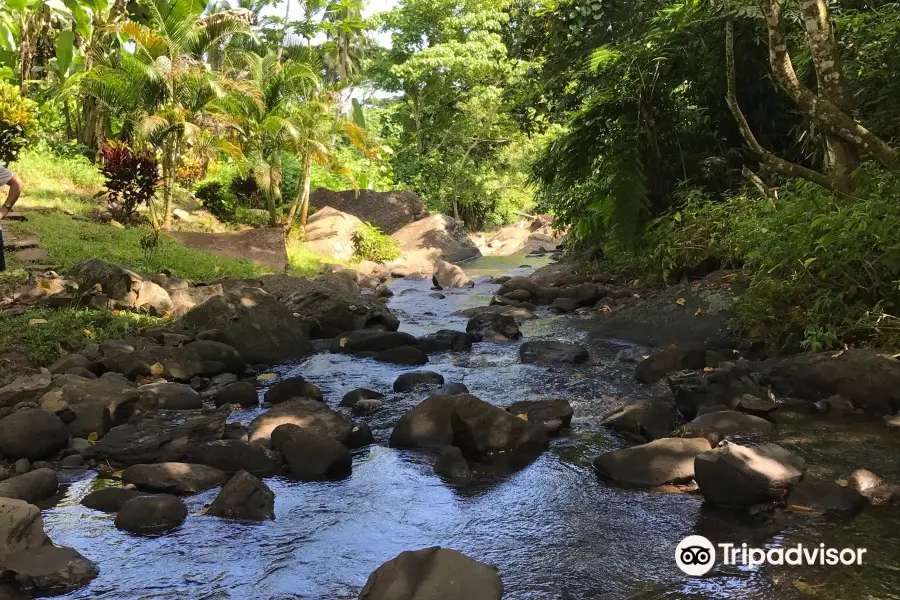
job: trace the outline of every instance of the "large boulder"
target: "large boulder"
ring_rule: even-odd
[[[415,193],[406,191],[395,191],[379,192],[368,190],[350,190],[337,192],[323,188],[311,192],[310,203],[319,209],[316,214],[322,211],[324,207],[329,207],[356,217],[361,220],[381,229],[385,234],[390,235],[408,224],[427,217],[428,213],[424,203]]]
[[[444,260],[439,260],[434,263],[432,279],[434,286],[439,289],[468,288],[474,287],[474,282],[466,274],[461,267],[448,262]]]
[[[137,298],[134,304],[134,308],[150,312],[152,314],[161,316],[170,313],[174,309],[174,305],[168,293],[165,289],[153,282],[148,280],[143,280],[140,283],[137,293]]]
[[[359,426],[340,413],[332,409],[322,402],[305,398],[301,398],[280,404],[254,419],[250,424],[249,437],[250,442],[266,445],[270,444],[273,431],[278,427],[285,424],[294,424],[310,434],[327,439],[332,439],[349,446],[354,444],[355,437],[354,433]]]
[[[60,486],[56,472],[48,468],[41,468],[0,482],[0,497],[16,499],[35,504],[56,495]]]
[[[157,534],[166,532],[178,527],[184,522],[188,513],[186,505],[176,496],[165,494],[137,496],[124,504],[115,518],[115,527],[136,534]]]
[[[312,434],[293,424],[280,425],[278,429],[288,429],[286,435],[282,436],[280,431],[273,433],[273,442],[280,437],[284,437],[278,444],[289,470],[290,476],[302,481],[312,481],[326,479],[339,479],[350,475],[352,467],[352,457],[347,447],[335,439],[322,437]]]
[[[353,408],[358,402],[365,400],[380,400],[384,398],[384,394],[367,388],[359,388],[346,393],[343,397],[340,403],[341,407]]]
[[[316,385],[301,376],[294,376],[279,381],[271,386],[264,394],[264,401],[274,405],[300,398],[307,398],[319,401],[323,401],[323,395]]]
[[[217,390],[213,396],[213,403],[217,406],[239,405],[244,408],[251,408],[259,406],[259,397],[258,392],[254,384],[249,381],[239,381],[224,386]]]
[[[20,588],[29,590],[42,596],[67,594],[84,586],[98,576],[99,570],[97,566],[74,549],[50,545],[46,545],[19,552],[9,557],[4,566],[7,572],[11,573]]]
[[[349,262],[354,258],[355,250],[354,236],[363,223],[359,218],[331,207],[326,206],[319,209],[309,217],[303,238],[303,247],[322,256],[344,262]]]
[[[471,317],[466,326],[466,331],[477,341],[499,341],[516,340],[520,339],[522,335],[515,318],[511,316],[507,315],[492,313],[482,313]]]
[[[677,412],[674,405],[660,400],[652,399],[644,399],[628,404],[605,415],[601,424],[621,433],[635,434],[649,441],[667,437],[671,435],[675,427],[677,416]]]
[[[161,381],[140,386],[138,390],[140,394],[141,404],[144,409],[157,409],[180,410],[199,409],[203,408],[202,398],[190,385],[172,382]]]
[[[245,471],[259,477],[269,477],[281,473],[282,457],[276,452],[260,444],[237,439],[223,439],[199,444],[190,449],[187,455],[187,459],[195,463],[212,467],[230,474]]]
[[[408,264],[419,265],[424,269],[429,269],[436,260],[441,259],[451,262],[459,262],[480,256],[480,252],[477,247],[469,238],[462,224],[449,216],[438,214],[434,214],[406,225],[391,235],[406,255]]]
[[[52,376],[44,373],[20,377],[8,384],[0,388],[0,409],[14,406],[19,403],[24,402],[31,402],[38,399],[51,388],[53,383]]]
[[[69,270],[68,276],[76,282],[80,291],[85,294],[96,287],[105,296],[111,300],[117,301],[128,307],[134,307],[137,303],[143,280],[141,276],[134,272],[119,266],[109,265],[98,259],[87,259],[76,264]]]
[[[642,445],[605,453],[595,458],[593,462],[594,469],[603,477],[622,484],[640,487],[656,487],[668,484],[689,482],[695,475],[694,461],[697,456],[710,450],[711,446],[707,439],[697,438],[690,439],[674,438],[662,438]]]
[[[140,464],[127,467],[122,473],[122,479],[124,483],[132,485],[141,490],[157,493],[184,494],[193,494],[222,485],[226,478],[225,473],[218,469],[204,465],[185,463],[170,462],[154,464]]]
[[[521,362],[527,364],[543,364],[547,365],[558,364],[568,364],[573,365],[587,362],[589,355],[587,349],[581,345],[555,341],[543,340],[526,341],[519,347],[519,357]]]
[[[300,278],[291,278],[290,287],[271,278],[264,278],[264,284],[274,289],[277,284],[280,289],[274,294],[288,294],[283,300],[290,312],[303,318],[315,321],[320,329],[320,336],[324,338],[336,337],[345,332],[377,326],[394,331],[399,327],[399,320],[391,313],[380,299],[370,295],[362,295],[354,282],[337,273],[327,275],[315,280]]]
[[[461,310],[454,314],[470,318],[484,314],[496,314],[513,317],[518,322],[530,320],[535,318],[534,310],[518,306],[495,304],[497,305],[479,306]]]
[[[106,460],[115,465],[127,465],[147,463],[178,462],[184,460],[191,448],[198,444],[223,438],[228,411],[223,409],[204,409],[193,411],[173,411],[159,410],[147,411],[135,416],[127,423],[113,428],[101,439],[85,452],[85,457],[100,460]]]
[[[497,571],[492,567],[474,560],[454,550],[433,547],[415,551],[406,551],[384,564],[371,574],[359,596],[359,600],[500,600],[503,594],[503,586]]]
[[[900,410],[900,361],[892,357],[894,353],[883,353],[875,350],[850,349],[840,352],[828,352],[813,354],[801,354],[769,360],[760,368],[760,380],[780,395],[800,398],[815,401],[837,395],[868,411],[883,414]]]
[[[30,503],[20,500],[0,497],[0,571],[10,556],[29,549],[45,546],[51,543],[49,539],[44,532],[44,527],[40,509]]]
[[[438,396],[430,397],[405,414],[397,423],[390,437],[390,447],[407,448],[441,448],[451,445],[459,447],[468,459],[476,461],[487,459],[496,454],[505,452],[538,453],[549,445],[545,429],[539,424],[521,419],[472,395]]]
[[[549,443],[546,430],[542,423],[523,419],[470,395],[450,396],[457,399],[456,405],[451,415],[451,425],[453,433],[453,445],[460,448],[466,458],[475,461],[482,461],[493,457],[498,454],[517,453],[525,455],[536,455],[548,448]]]
[[[207,510],[206,514],[222,518],[255,521],[273,520],[275,518],[274,501],[275,495],[265,483],[253,475],[245,471],[240,471],[227,482]]]
[[[12,460],[26,458],[32,461],[53,458],[68,445],[70,434],[64,423],[53,413],[40,409],[23,409],[16,412],[0,421],[0,454]]]
[[[498,295],[505,295],[520,290],[526,290],[533,296],[538,290],[540,286],[532,279],[528,277],[518,276],[517,277],[513,277],[502,283],[497,292]]]
[[[235,349],[245,361],[257,364],[275,364],[289,359],[303,357],[310,353],[308,332],[302,321],[294,316],[291,311],[275,298],[259,288],[243,287],[221,296],[214,297],[192,309],[183,316],[184,323],[199,330],[216,329],[220,331],[224,342]]]
[[[748,447],[724,441],[715,449],[698,455],[695,462],[695,479],[705,500],[712,505],[735,508],[747,508],[756,504],[781,501],[786,498],[793,485],[802,479],[806,469],[804,461],[783,448],[774,444],[766,444],[756,447]]]
[[[191,286],[186,284],[167,288],[173,307],[171,314],[176,317],[181,317],[195,307],[202,304],[212,298],[224,295],[224,287],[220,284]]]
[[[232,373],[239,376],[244,374],[246,370],[246,364],[244,359],[235,348],[227,344],[213,340],[200,340],[185,345],[185,350],[195,353],[202,361],[218,362],[223,364],[227,373]]]
[[[86,438],[95,433],[101,437],[106,434],[110,427],[127,419],[135,410],[141,397],[141,392],[126,382],[109,379],[100,379],[94,380],[69,375],[62,386],[50,391],[41,398],[41,407],[52,412],[61,418],[68,428],[73,437]]]

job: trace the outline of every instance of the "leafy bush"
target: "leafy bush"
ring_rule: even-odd
[[[20,95],[18,88],[0,80],[0,162],[7,164],[15,160],[19,152],[36,130],[38,126],[37,110],[38,106],[35,102]]]
[[[364,222],[357,230],[354,235],[355,256],[362,260],[368,260],[378,262],[390,261],[399,258],[402,252],[396,241],[376,227]]]
[[[659,281],[689,273],[706,261],[723,266],[744,266],[751,278],[748,290],[738,298],[735,326],[752,336],[765,339],[775,348],[823,350],[845,343],[900,346],[900,208],[895,199],[900,196],[900,175],[883,173],[867,166],[860,173],[861,185],[855,202],[834,198],[811,184],[796,182],[783,187],[778,201],[765,200],[756,193],[738,194],[722,202],[713,201],[694,191],[683,191],[681,210],[656,220],[648,227],[640,247],[624,247],[611,242],[604,246],[604,267]]]
[[[202,184],[198,187],[195,193],[196,198],[200,200],[205,209],[221,221],[230,221],[234,216],[236,201],[234,195],[229,192],[223,183],[216,181],[211,181]]]
[[[112,141],[107,141],[101,148],[101,173],[105,176],[109,210],[114,219],[124,224],[134,223],[138,207],[142,205],[149,205],[155,193],[159,178],[156,158],[148,153],[134,150],[124,143]]]
[[[181,156],[178,161],[175,168],[175,177],[177,182],[185,188],[190,188],[204,177],[204,162],[195,156]]]

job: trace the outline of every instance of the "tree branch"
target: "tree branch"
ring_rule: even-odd
[[[773,200],[777,200],[778,196],[776,190],[768,185],[755,173],[746,166],[742,167],[742,175],[760,191],[765,196]]]
[[[759,6],[764,15],[768,31],[770,64],[775,77],[781,86],[794,101],[827,129],[859,148],[869,153],[887,168],[900,172],[900,153],[851,117],[831,101],[814,93],[800,81],[795,71],[788,51],[787,38],[783,17],[783,11],[786,0],[759,0]]]
[[[823,174],[780,158],[763,148],[756,138],[738,103],[736,95],[736,81],[734,51],[734,25],[732,20],[728,19],[725,26],[726,34],[726,56],[727,86],[726,101],[729,108],[736,120],[740,131],[750,149],[759,156],[761,162],[769,166],[776,171],[789,176],[802,178],[829,190],[833,189],[831,180]]]

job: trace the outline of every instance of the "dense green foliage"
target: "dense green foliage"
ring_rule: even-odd
[[[390,261],[399,258],[402,252],[396,241],[376,227],[368,223],[362,223],[354,234],[354,240],[355,256],[362,260],[381,262]]]
[[[725,266],[746,268],[751,290],[741,299],[738,326],[779,346],[800,344],[813,349],[862,342],[894,343],[891,312],[896,311],[895,233],[900,131],[900,4],[876,0],[805,4],[794,0],[633,0],[398,0],[389,11],[365,20],[362,0],[301,0],[286,15],[277,1],[201,3],[196,0],[140,0],[125,4],[104,0],[18,0],[0,5],[0,77],[19,85],[2,87],[0,117],[25,96],[37,103],[16,114],[37,114],[41,147],[69,157],[80,152],[94,159],[104,139],[113,138],[157,156],[163,181],[147,215],[156,228],[168,225],[174,202],[193,194],[211,214],[231,225],[282,225],[295,241],[294,222],[304,226],[314,188],[412,189],[433,209],[457,217],[470,229],[492,228],[534,212],[551,212],[575,245],[603,247],[606,265],[663,283]],[[376,230],[364,228],[358,237],[359,256],[383,260],[396,252]],[[308,259],[296,246],[286,251],[302,263]]]
[[[15,87],[0,80],[0,162],[7,163],[13,161],[31,136],[33,136],[38,125],[37,114],[37,104],[27,98],[23,98]]]

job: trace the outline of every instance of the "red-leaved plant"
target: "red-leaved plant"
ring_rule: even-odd
[[[150,205],[159,182],[158,163],[154,155],[148,152],[134,150],[124,142],[108,141],[101,146],[101,172],[106,179],[107,200],[110,213],[115,220],[125,225],[135,223],[139,206]]]

